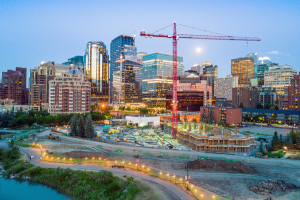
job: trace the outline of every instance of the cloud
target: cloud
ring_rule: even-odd
[[[269,51],[271,52],[266,52],[266,54],[275,55],[280,55],[287,56],[291,56],[291,53],[287,53],[276,51]]]
[[[281,52],[277,51],[270,51],[272,52],[267,52],[267,54],[277,55]]]

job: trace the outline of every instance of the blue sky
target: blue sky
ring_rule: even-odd
[[[41,60],[61,63],[76,55],[83,55],[88,41],[103,41],[109,50],[110,41],[121,34],[132,35],[136,33],[136,44],[138,51],[150,53],[157,52],[172,53],[172,43],[171,39],[158,38],[148,39],[138,36],[141,30],[151,33],[174,22],[228,35],[239,36],[252,36],[263,37],[261,42],[249,42],[248,46],[244,41],[222,41],[182,39],[178,40],[178,55],[183,56],[185,70],[190,69],[195,62],[202,63],[207,60],[219,66],[219,77],[224,77],[230,73],[230,62],[232,58],[242,57],[249,53],[257,52],[259,56],[269,56],[273,62],[290,65],[299,71],[300,39],[300,28],[299,24],[300,14],[300,1],[234,1],[212,1],[188,0],[182,1],[172,0],[132,1],[134,0],[120,1],[116,0],[106,1],[99,0],[95,1],[59,1],[55,0],[49,1],[30,1],[0,0],[0,72],[17,67],[25,67],[29,69],[39,65]],[[195,34],[208,34],[204,32],[178,26],[178,33]],[[167,34],[172,34],[172,27],[158,33]],[[196,48],[201,48],[201,52],[197,53]]]

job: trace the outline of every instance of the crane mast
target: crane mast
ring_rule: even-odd
[[[151,34],[146,34],[145,31],[141,31],[140,36],[144,36],[145,38],[150,37],[150,38],[155,37],[157,37],[172,38],[173,42],[173,91],[172,112],[172,137],[175,138],[176,136],[177,129],[178,123],[178,116],[177,112],[178,107],[177,94],[177,41],[179,38],[192,39],[198,39],[219,40],[225,40],[246,41],[261,41],[261,38],[255,37],[246,37],[226,36],[222,36],[202,35],[180,34],[177,34],[176,26],[177,26],[176,22],[174,22],[173,33],[173,35]]]

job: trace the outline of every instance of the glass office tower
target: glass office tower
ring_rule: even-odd
[[[162,109],[166,109],[166,91],[173,89],[173,56],[168,54],[158,53],[151,53],[153,54],[143,55],[142,82],[142,95],[143,101],[149,108]],[[183,74],[183,57],[179,56],[177,58],[177,74],[178,76]]]
[[[108,102],[109,100],[109,82],[108,80],[109,58],[107,54],[106,45],[102,42],[97,41],[95,42],[91,42],[87,43],[87,46],[84,59],[85,61],[85,70],[89,80],[91,83],[91,101],[94,102]]]
[[[247,85],[249,86],[251,77],[252,78],[255,78],[254,67],[255,66],[254,59],[250,57],[245,57],[243,58],[232,59],[231,62],[231,75],[234,76],[238,76],[238,86],[240,87],[244,87],[242,86]]]
[[[218,66],[216,65],[212,65],[209,61],[205,61],[201,67],[203,72],[204,77],[205,76],[212,77],[213,82],[215,78],[218,78]]]
[[[84,57],[82,56],[75,56],[75,57],[68,59],[68,61],[64,63],[61,64],[65,65],[69,65],[73,64],[75,70],[78,69],[82,72],[85,73],[84,70]]]
[[[113,72],[113,78],[114,80],[112,86],[113,84],[112,91],[112,103],[116,104],[121,103],[122,105],[127,104],[127,107],[128,106],[133,103],[141,103],[142,101],[142,65],[136,62],[128,60],[123,59],[122,64],[122,73],[120,76],[120,70],[116,71]],[[118,68],[120,69],[120,61],[117,61]]]
[[[120,60],[121,54],[123,59],[135,61],[136,60],[132,60],[136,55],[135,38],[130,36],[122,35],[120,35],[111,41],[110,46],[110,67],[109,78],[110,84],[112,87],[113,81],[113,72],[119,70],[116,61]]]

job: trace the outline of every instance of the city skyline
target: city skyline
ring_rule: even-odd
[[[259,57],[269,56],[274,63],[291,65],[299,72],[297,56],[300,52],[297,46],[297,35],[299,28],[293,25],[299,17],[299,4],[291,1],[280,3],[275,1],[271,3],[255,1],[251,3],[236,2],[229,8],[223,10],[224,3],[219,1],[215,4],[204,2],[199,3],[191,1],[185,3],[177,2],[171,5],[170,1],[159,2],[160,6],[156,7],[158,2],[154,1],[145,8],[145,3],[137,2],[125,3],[119,2],[116,8],[114,2],[75,2],[70,5],[65,2],[42,3],[34,1],[24,3],[2,2],[0,7],[1,29],[0,38],[2,44],[0,50],[1,65],[0,70],[4,71],[17,67],[33,68],[39,65],[41,61],[55,61],[55,63],[62,63],[77,55],[84,55],[85,46],[88,41],[103,41],[109,49],[110,42],[120,34],[131,36],[136,33],[136,46],[139,51],[150,53],[159,52],[172,54],[172,41],[168,40],[144,38],[139,36],[141,30],[151,33],[173,23],[176,19],[178,24],[182,24],[228,35],[262,37],[262,42],[243,42],[221,41],[191,40],[178,40],[178,55],[183,56],[185,70],[190,69],[194,63],[202,63],[209,61],[219,66],[218,77],[225,77],[230,68],[231,59],[242,57],[249,53],[257,52]],[[206,32],[185,28],[178,25],[178,33],[197,34],[212,34]],[[121,22],[122,8],[130,8],[136,12],[127,13],[128,20]],[[89,19],[101,19],[100,15],[114,15],[106,21],[99,21],[99,26],[94,25],[98,21]],[[166,34],[172,34],[172,28],[170,27],[157,33]],[[97,6],[106,7],[100,12],[95,12]],[[156,16],[151,15],[151,8],[156,10]],[[272,10],[273,14],[267,15],[266,10]],[[199,12],[199,17],[189,14]],[[199,47],[201,49],[200,53],[196,51]],[[179,15],[177,8],[182,10]],[[214,17],[211,16],[210,12],[214,12]],[[19,59],[14,59],[17,54]],[[66,5],[70,9],[65,9]]]

